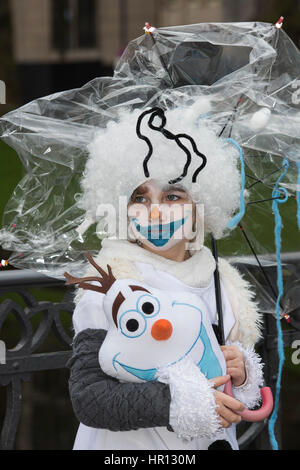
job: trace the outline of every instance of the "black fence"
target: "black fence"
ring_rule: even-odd
[[[0,386],[6,390],[5,401],[2,405],[2,422],[0,448],[4,450],[14,449],[22,410],[22,386],[24,382],[31,381],[37,372],[64,369],[71,354],[72,333],[71,322],[72,313],[74,308],[72,290],[64,286],[64,281],[54,279],[26,270],[3,270],[0,274],[0,295],[2,301],[0,305]],[[277,338],[276,317],[267,313],[264,317],[264,336],[262,341],[257,345],[257,349],[265,365],[264,372],[266,382],[272,389],[275,397],[275,387],[278,369]],[[242,422],[238,427],[238,438],[240,449],[270,450],[269,436],[266,421],[252,424]],[[286,263],[286,272],[295,279],[300,279],[300,253],[285,254],[282,261]],[[291,347],[295,339],[300,339],[300,334],[297,323],[283,320],[284,324],[283,336],[285,347]],[[53,288],[58,289],[62,298],[58,301],[54,300],[45,301],[38,298],[41,291],[47,296],[47,290],[53,293]],[[45,351],[43,348],[51,332],[57,339],[55,350]],[[276,426],[276,436],[280,449],[282,426],[280,408]],[[237,264],[239,268],[246,275],[252,270],[253,265],[246,262]],[[12,347],[8,346],[11,341],[10,337],[12,329],[14,334],[18,331],[16,342]],[[11,328],[6,327],[8,318],[10,319]],[[271,271],[276,274],[276,270],[273,266]]]
[[[30,380],[35,372],[65,368],[71,353],[72,331],[64,326],[61,319],[62,314],[72,316],[74,305],[70,297],[70,290],[66,288],[64,298],[59,302],[37,300],[32,292],[36,287],[38,291],[43,289],[64,288],[64,281],[46,277],[26,270],[8,270],[0,273],[0,296],[13,293],[13,299],[5,298],[0,305],[0,338],[6,345],[10,341],[1,330],[8,318],[12,324],[10,334],[18,331],[17,344],[12,348],[5,351],[5,364],[0,364],[0,387],[6,387],[6,407],[2,427],[0,449],[13,449],[20,419],[22,403],[22,383]],[[59,344],[54,351],[40,353],[51,331],[56,337]]]

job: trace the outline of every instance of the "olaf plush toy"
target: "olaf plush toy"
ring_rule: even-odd
[[[155,380],[160,368],[177,364],[185,358],[190,358],[207,378],[211,378],[222,375],[222,366],[224,361],[219,357],[217,340],[212,341],[213,336],[209,339],[207,330],[212,328],[206,320],[204,303],[194,295],[183,293],[177,296],[173,292],[154,289],[144,284],[126,280],[120,280],[115,282],[107,294],[104,301],[104,309],[109,325],[109,331],[99,353],[100,365],[105,372],[120,379],[135,381],[146,380]]]

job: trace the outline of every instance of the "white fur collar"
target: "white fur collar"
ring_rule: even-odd
[[[216,266],[214,258],[210,250],[206,247],[202,247],[202,249],[193,253],[191,257],[185,261],[179,262],[167,259],[159,255],[152,253],[137,245],[126,240],[104,239],[102,242],[102,248],[95,260],[97,263],[105,269],[107,264],[110,264],[116,278],[124,278],[129,277],[142,280],[141,275],[137,270],[135,262],[147,263],[151,264],[155,269],[167,272],[186,284],[192,287],[206,287],[211,281]]]

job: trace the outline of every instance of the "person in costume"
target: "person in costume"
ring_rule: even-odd
[[[186,384],[161,373],[164,365],[168,373],[176,371],[176,364],[144,364],[137,365],[128,357],[130,334],[122,351],[129,362],[122,361],[118,350],[113,356],[113,327],[125,332],[123,310],[128,301],[136,316],[128,320],[144,319],[141,338],[148,338],[155,321],[130,303],[133,299],[130,285],[141,285],[166,306],[166,319],[173,325],[170,338],[157,344],[168,346],[175,337],[177,326],[170,319],[178,302],[187,304],[183,292],[195,289],[199,304],[185,310],[185,316],[198,311],[204,326],[201,337],[202,347],[206,345],[205,329],[215,356],[221,359],[206,319],[214,326],[219,322],[217,313],[224,311],[224,334],[226,342],[237,342],[238,349],[249,348],[250,354],[260,335],[260,319],[251,288],[235,269],[222,258],[217,262],[204,244],[204,237],[223,238],[243,220],[242,232],[266,282],[266,286],[261,285],[261,275],[256,280],[260,311],[276,315],[279,359],[275,404],[269,427],[272,448],[278,448],[274,430],[278,410],[284,352],[280,321],[294,295],[291,290],[282,301],[283,286],[280,256],[283,224],[288,235],[292,233],[295,216],[300,229],[299,92],[299,50],[283,30],[281,17],[276,24],[256,22],[228,23],[206,23],[159,28],[145,27],[146,34],[130,42],[116,67],[113,77],[98,77],[78,89],[59,92],[33,101],[0,117],[0,137],[16,151],[27,170],[5,208],[0,237],[2,248],[12,251],[8,264],[63,279],[66,270],[74,276],[92,275],[98,280],[90,281],[97,292],[79,290],[74,315],[75,338],[70,389],[76,413],[81,423],[75,448],[115,448],[119,446],[171,447],[182,445],[182,438],[170,443],[171,438],[182,436],[198,449],[213,445],[201,440],[201,432],[193,427],[195,439],[176,426],[174,415],[179,416],[190,426],[204,416],[206,424],[213,422],[215,407],[207,407],[211,412],[209,417],[193,404],[191,417],[186,408],[174,404],[183,391],[177,385]],[[166,185],[181,184],[192,202],[193,210],[178,220],[164,215],[166,226],[156,223],[148,231],[146,211],[143,217],[131,213],[132,207],[126,208],[134,191],[152,178],[161,192]],[[250,390],[257,397],[259,379],[253,371],[260,368],[257,357],[252,355],[252,361],[246,360],[247,381],[234,391],[235,398],[250,407]],[[173,258],[166,257],[168,245],[192,219],[197,237],[190,239],[183,259],[177,242],[172,249]],[[109,307],[119,280],[124,280],[120,292],[126,299],[115,312],[115,323],[106,324],[112,318],[103,306]],[[268,280],[263,265],[269,266],[268,254],[274,251],[273,240],[276,247],[277,292]],[[131,372],[155,371],[155,382],[125,383],[118,380],[142,380]],[[108,291],[99,292],[99,275],[116,280]],[[116,366],[109,370],[97,355],[108,346],[110,360]],[[231,244],[234,235],[227,238],[231,254],[244,254],[243,245]],[[95,265],[86,273],[85,250],[93,251]],[[274,220],[274,237],[268,237],[258,224],[262,221],[272,230]],[[204,353],[200,360],[205,375],[211,372]],[[162,445],[162,435],[172,418],[172,432],[167,432]],[[190,404],[191,389],[187,389],[184,404]],[[153,289],[164,287],[165,292],[155,295]],[[133,345],[135,321],[130,321]],[[164,213],[156,207],[153,211],[153,217]],[[201,379],[199,367],[193,369],[194,375]],[[102,216],[107,209],[111,216],[108,221]],[[208,296],[207,309],[203,307],[205,292]],[[241,174],[236,169],[239,153]],[[214,279],[218,293],[215,306]],[[139,436],[139,443],[132,443],[133,436]],[[121,371],[129,375],[117,379]],[[104,239],[99,253],[99,238]],[[280,211],[286,218],[282,225]],[[80,288],[89,281],[78,282]],[[220,290],[218,280],[218,270],[221,278]],[[231,445],[238,446],[234,437]],[[220,346],[225,343],[221,335]]]
[[[90,154],[82,182],[83,193],[82,206],[88,208],[90,217],[96,216],[100,203],[105,201],[105,194],[110,194],[112,201],[121,195],[127,197],[128,239],[121,239],[118,232],[104,239],[98,257],[90,258],[91,266],[85,278],[75,278],[66,272],[68,283],[79,286],[73,318],[74,329],[73,356],[70,362],[70,393],[75,413],[81,422],[73,449],[208,449],[217,446],[238,449],[235,426],[241,419],[239,413],[246,407],[253,407],[260,402],[260,387],[263,383],[262,364],[253,347],[260,336],[260,317],[249,285],[233,267],[223,259],[218,260],[221,283],[225,346],[219,346],[215,333],[218,321],[214,276],[216,262],[211,252],[204,244],[205,235],[212,233],[220,238],[233,214],[239,208],[240,180],[237,148],[220,138],[203,123],[195,122],[192,107],[165,111],[156,107],[143,111],[125,112],[98,134],[89,147]],[[134,168],[124,168],[123,155],[129,151],[136,164]],[[235,398],[225,395],[223,389],[230,376],[232,381]],[[101,167],[101,157],[110,146],[106,169]],[[189,133],[182,133],[182,116]]]

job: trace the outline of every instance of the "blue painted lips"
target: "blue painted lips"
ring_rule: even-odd
[[[169,223],[165,224],[142,226],[136,222],[136,219],[132,219],[135,224],[137,229],[141,234],[145,238],[149,241],[156,246],[164,246],[170,239],[174,234],[174,232],[178,230],[184,223],[186,219],[186,217],[179,220],[173,221]]]

